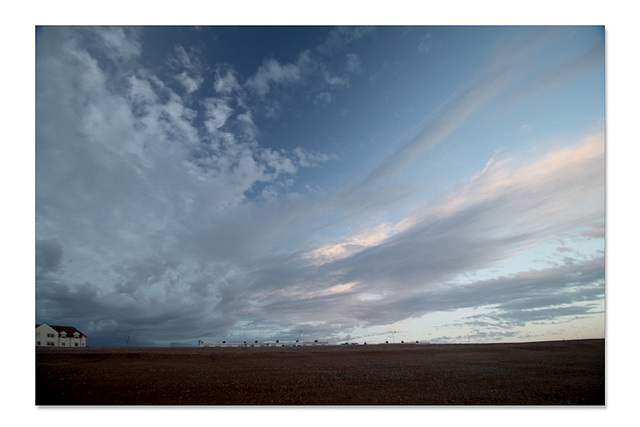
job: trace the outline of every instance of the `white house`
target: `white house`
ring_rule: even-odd
[[[36,326],[36,346],[53,347],[86,347],[86,336],[74,327],[68,326],[55,326],[44,323]]]

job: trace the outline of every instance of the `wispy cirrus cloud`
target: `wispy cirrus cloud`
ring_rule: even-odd
[[[453,95],[425,120],[426,124],[407,142],[402,145],[375,169],[371,173],[367,179],[367,183],[373,183],[390,177],[400,172],[435,146],[449,137],[470,118],[473,114],[506,89],[514,82],[516,77],[511,70],[506,71],[500,70],[483,78],[479,81],[467,88],[461,88],[458,94]]]
[[[500,106],[495,110],[501,113],[531,97],[575,78],[602,65],[604,44],[596,44],[584,52],[564,61],[552,68],[533,72],[523,63],[540,53],[545,45],[553,40],[555,34],[567,30],[560,28],[544,28],[533,30],[533,38],[523,40],[518,38],[502,42],[476,74],[475,80],[463,85],[427,117],[408,140],[402,142],[396,150],[373,170],[367,179],[370,184],[397,174],[437,145],[444,142],[481,110],[493,102],[500,101]],[[525,129],[529,129],[531,125],[523,125]]]
[[[432,312],[482,306],[494,306],[494,316],[502,316],[504,323],[518,315],[516,308],[537,311],[520,313],[522,323],[527,319],[547,320],[562,313],[590,315],[603,293],[604,266],[602,257],[566,260],[544,270],[531,270],[489,280],[468,281],[464,284],[457,283],[458,278],[491,265],[497,266],[521,252],[563,235],[579,239],[579,231],[603,215],[602,190],[592,182],[601,182],[604,169],[602,135],[594,135],[566,149],[554,152],[533,161],[512,162],[496,161],[467,181],[416,210],[412,216],[403,222],[403,229],[393,234],[386,225],[368,234],[345,236],[344,240],[297,255],[256,258],[252,273],[244,273],[229,278],[229,288],[217,307],[246,317],[259,318],[286,329],[300,322],[312,322],[319,332],[329,325],[340,325],[341,331],[361,326],[383,325]],[[585,302],[581,307],[561,308],[575,302]],[[510,322],[511,328],[521,323]]]

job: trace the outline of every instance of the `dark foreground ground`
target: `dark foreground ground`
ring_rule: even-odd
[[[96,348],[70,349],[42,348],[36,350],[36,405],[374,405],[604,405],[605,361],[605,340],[578,340],[516,344],[400,345],[372,345],[293,348]]]

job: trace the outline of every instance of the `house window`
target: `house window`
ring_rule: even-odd
[[[47,337],[49,338],[53,338],[54,336],[55,335],[51,333],[47,333]]]
[[[63,342],[62,341],[61,346],[65,346],[67,345]]]
[[[53,342],[48,341],[47,344],[47,346],[55,346],[55,343]]]
[[[78,347],[78,343],[75,343],[75,346]]]
[[[41,344],[41,342],[39,341],[37,341],[37,345],[40,346]]]

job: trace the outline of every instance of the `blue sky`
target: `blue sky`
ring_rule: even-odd
[[[36,36],[36,322],[75,325],[89,337],[89,345],[123,345],[129,336],[134,345],[193,345],[198,341],[296,339],[347,341],[493,342],[604,337],[605,101],[603,27],[390,27],[38,27]]]

